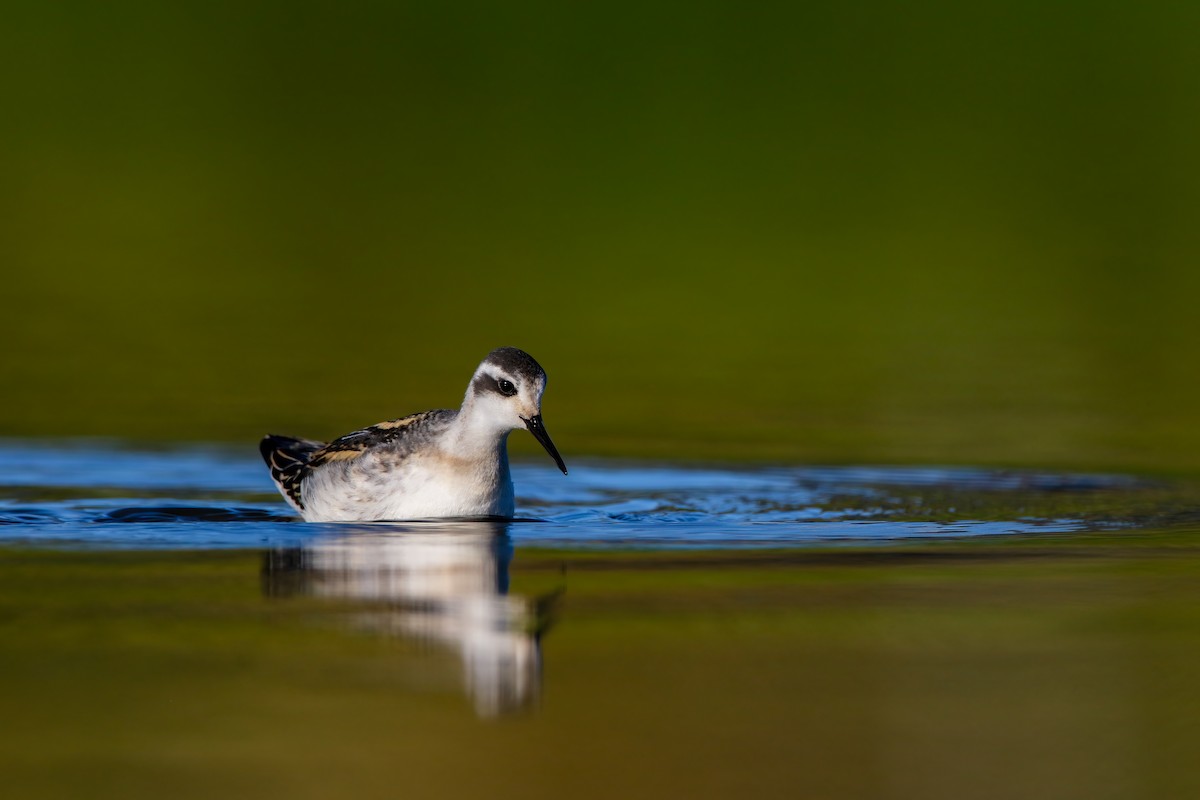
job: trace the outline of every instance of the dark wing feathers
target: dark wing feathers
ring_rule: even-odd
[[[304,509],[301,497],[301,485],[309,470],[309,464],[313,455],[325,447],[324,443],[315,441],[275,435],[267,435],[260,441],[260,452],[270,471],[272,477],[283,494],[299,511]]]
[[[419,413],[401,418],[385,421],[345,435],[334,440],[312,455],[309,464],[313,468],[329,462],[352,459],[371,449],[404,441],[413,441],[412,431],[422,423],[451,412],[436,410]]]

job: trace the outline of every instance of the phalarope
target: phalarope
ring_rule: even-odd
[[[280,492],[306,521],[358,521],[487,516],[513,517],[514,493],[506,446],[509,432],[524,427],[530,431],[565,475],[568,470],[543,425],[540,404],[546,381],[545,371],[532,357],[517,348],[505,347],[493,350],[474,372],[459,410],[440,409],[382,422],[326,443],[268,434],[260,443],[260,451]]]

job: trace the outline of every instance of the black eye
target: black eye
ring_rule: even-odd
[[[505,379],[498,379],[497,386],[499,392],[505,396],[512,396],[516,394],[517,390],[513,383]]]

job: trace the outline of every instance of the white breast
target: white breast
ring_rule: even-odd
[[[483,460],[452,459],[440,454],[412,455],[398,460],[386,453],[366,453],[352,461],[330,463],[317,468],[306,479],[302,488],[305,521],[338,521],[407,520],[441,517],[497,516],[512,517],[515,510],[513,486],[506,452],[502,453]]]

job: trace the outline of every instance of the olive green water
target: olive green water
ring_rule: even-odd
[[[142,443],[253,442],[266,431],[325,438],[419,409],[455,405],[480,357],[499,344],[529,349],[551,375],[543,412],[563,456],[790,463],[1007,466],[1182,477],[1200,475],[1200,239],[1195,221],[1200,202],[1200,6],[1183,3],[810,3],[770,9],[718,3],[343,4],[339,3],[18,3],[0,28],[0,288],[0,437],[98,436]],[[452,651],[351,623],[362,610],[334,599],[264,589],[262,553],[0,548],[0,763],[7,792],[19,797],[685,797],[1188,797],[1200,793],[1194,669],[1200,649],[1197,528],[1185,526],[975,542],[759,553],[556,552],[518,546],[511,571],[512,597],[560,597],[542,644],[542,691],[531,709],[496,719],[476,713]],[[1177,506],[1136,511],[1169,520]],[[518,436],[517,454],[542,457]]]
[[[396,797],[834,797],[1131,798],[1192,796],[1198,790],[1195,665],[1200,652],[1200,561],[1191,535],[1142,533],[1059,542],[1053,552],[1029,541],[848,551],[646,554],[519,551],[511,568],[513,596],[557,595],[556,621],[542,634],[542,694],[533,709],[483,720],[470,708],[458,659],[441,648],[351,624],[362,609],[322,598],[264,593],[260,553],[82,553],[6,550],[0,553],[1,682],[7,721],[0,735],[0,764],[13,797]]]

